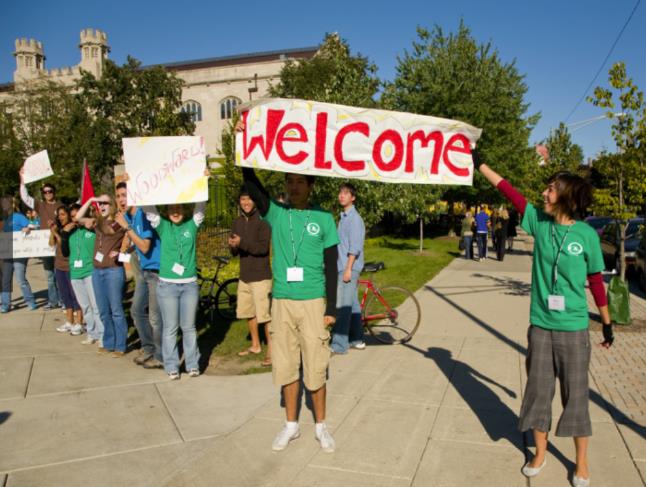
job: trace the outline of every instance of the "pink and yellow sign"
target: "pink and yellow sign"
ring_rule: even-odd
[[[206,154],[203,137],[194,136],[171,136],[161,137],[124,138],[122,141],[125,166],[125,171],[128,175],[127,188],[127,205],[137,206],[195,202],[208,200],[208,179],[204,174],[206,167]]]
[[[481,130],[465,123],[452,120],[406,113],[353,107],[293,99],[265,99],[242,105],[240,109],[246,129],[236,135],[236,164],[240,166],[322,176],[350,178],[396,183],[472,185],[473,165],[470,148],[480,138]]]

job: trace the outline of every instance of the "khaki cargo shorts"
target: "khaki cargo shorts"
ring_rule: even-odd
[[[272,305],[272,318],[270,328],[272,340],[272,370],[274,384],[281,386],[296,382],[299,378],[299,372],[302,358],[304,384],[308,390],[315,391],[325,385],[327,370],[331,353],[329,346],[330,333],[324,325],[325,302],[323,298],[307,300],[274,299]]]
[[[236,315],[238,319],[247,319],[256,317],[259,324],[269,322],[271,318],[270,310],[271,304],[272,279],[268,279],[260,281],[248,283],[239,280],[237,292],[237,302]]]

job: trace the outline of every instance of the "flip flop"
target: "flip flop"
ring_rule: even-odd
[[[247,349],[237,353],[239,354],[236,354],[241,357],[247,356],[251,354],[256,355],[260,354],[263,351],[261,350],[255,353],[254,351],[250,349]]]
[[[265,367],[269,367],[272,365],[272,361],[271,358],[266,358],[261,362],[261,366]]]

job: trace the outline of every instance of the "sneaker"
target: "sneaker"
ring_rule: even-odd
[[[351,344],[351,348],[359,350],[364,350],[366,347],[366,343],[362,341],[357,343]]]
[[[162,369],[163,367],[163,363],[158,360],[154,358],[152,358],[141,365],[145,369]]]
[[[116,351],[112,351],[111,356],[111,357],[116,358],[120,358],[124,356],[126,352],[120,351],[114,350]]]
[[[335,451],[335,442],[331,434],[327,428],[327,426],[323,424],[319,429],[318,425],[317,425],[315,437],[320,443],[322,450],[327,453],[331,453]]]
[[[167,374],[169,375],[170,380],[178,380],[180,379],[180,375],[179,372],[171,372]]]
[[[111,352],[112,351],[105,348],[102,346],[101,346],[97,349],[97,353],[102,354],[106,354]]]
[[[67,322],[66,322],[64,324],[56,328],[56,331],[60,333],[70,333],[72,330],[73,326],[71,323]]]
[[[31,303],[28,305],[30,310],[33,311],[38,309],[38,305],[37,307],[36,303]]]
[[[0,313],[7,313],[11,310],[9,309],[11,308],[7,307],[4,306],[0,308]]]
[[[190,369],[188,373],[189,377],[197,377],[201,374],[200,373],[199,369]]]
[[[74,336],[78,336],[82,334],[83,333],[83,329],[82,325],[78,324],[76,324],[72,326],[70,330],[70,334]]]
[[[300,437],[300,430],[297,424],[296,429],[290,428],[286,423],[282,429],[275,438],[272,444],[272,451],[282,451],[288,446],[289,442]]]
[[[133,359],[133,362],[137,364],[138,365],[144,365],[144,363],[153,358],[153,354],[145,352],[142,350],[138,356]]]
[[[82,342],[81,340],[81,344],[86,345],[91,345],[97,342],[97,339],[92,338],[88,336]]]
[[[44,311],[45,310],[50,310],[54,309],[54,306],[52,304],[48,303],[43,306]]]

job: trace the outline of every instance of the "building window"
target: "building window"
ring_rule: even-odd
[[[188,113],[190,117],[193,122],[198,122],[202,121],[202,113],[201,106],[197,101],[189,100],[184,103],[181,109],[182,113]]]
[[[98,56],[98,49],[97,47],[93,47],[92,50],[92,56],[93,58],[97,58]]]
[[[90,56],[89,51],[89,47],[84,47],[84,56],[85,58],[89,58]]]
[[[223,100],[220,105],[220,109],[221,119],[225,120],[232,118],[234,112],[235,112],[236,108],[241,102],[240,100],[234,97],[230,97]]]

